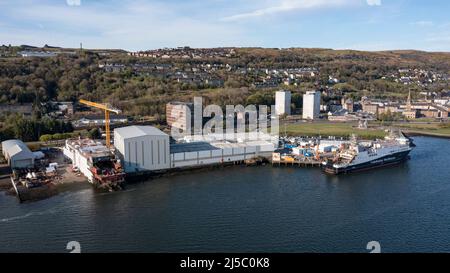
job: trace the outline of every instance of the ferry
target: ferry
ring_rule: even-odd
[[[409,154],[415,146],[411,139],[405,136],[401,133],[396,136],[391,133],[391,134],[382,140],[366,142],[358,142],[354,138],[346,147],[342,147],[335,157],[328,159],[322,163],[322,168],[326,173],[333,174],[337,174],[348,173],[367,170],[387,166],[395,165],[405,161],[409,158]]]

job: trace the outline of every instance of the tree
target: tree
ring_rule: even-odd
[[[293,108],[301,108],[303,104],[303,98],[302,94],[298,93],[293,93],[291,99],[292,103],[296,106]]]
[[[48,134],[44,134],[46,135],[42,135],[39,139],[39,141],[43,142],[47,142],[52,140],[52,135]]]
[[[98,128],[95,128],[91,129],[88,133],[88,137],[92,139],[99,139],[101,138],[101,134],[99,129]]]

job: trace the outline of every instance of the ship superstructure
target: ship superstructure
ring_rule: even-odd
[[[80,172],[87,177],[88,181],[99,187],[111,190],[120,189],[125,179],[125,173],[122,168],[120,160],[117,159],[110,149],[101,143],[90,139],[68,139],[64,148],[64,155],[72,161],[73,167],[76,170]]]
[[[411,140],[402,134],[394,135],[392,133],[383,140],[358,142],[355,138],[348,145],[343,145],[334,158],[331,158],[323,162],[323,170],[328,173],[335,174],[347,173],[397,164],[407,160],[410,153],[414,146]]]

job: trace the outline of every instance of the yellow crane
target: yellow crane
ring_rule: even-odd
[[[109,104],[97,103],[81,99],[80,98],[79,102],[86,105],[103,110],[104,110],[105,114],[105,124],[106,140],[106,144],[108,148],[109,148],[111,144],[110,129],[110,112],[117,113],[115,114],[120,114],[121,110],[111,107]]]

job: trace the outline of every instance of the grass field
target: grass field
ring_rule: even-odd
[[[359,138],[366,139],[384,138],[388,133],[383,129],[392,128],[397,128],[407,133],[416,134],[445,137],[450,137],[450,124],[432,123],[395,123],[384,126],[376,122],[369,125],[369,129],[365,130],[357,128],[357,124],[353,123],[333,123],[318,122],[314,123],[304,123],[290,124],[286,125],[286,133],[291,136],[328,136],[347,137],[356,134]],[[280,125],[280,134],[284,135],[284,125]]]
[[[286,125],[286,131],[288,135],[295,136],[327,136],[348,137],[352,135],[352,134],[356,134],[359,138],[368,139],[384,138],[386,135],[386,131],[379,129],[368,129],[366,130],[358,129],[356,124],[350,123],[301,123],[297,124],[290,124]],[[280,134],[284,134],[284,124],[280,128]]]
[[[445,124],[435,123],[410,123],[406,124],[402,123],[397,123],[399,124],[393,124],[394,126],[399,128],[406,132],[412,133],[423,134],[434,135],[439,136],[450,137],[450,125],[449,123]]]

